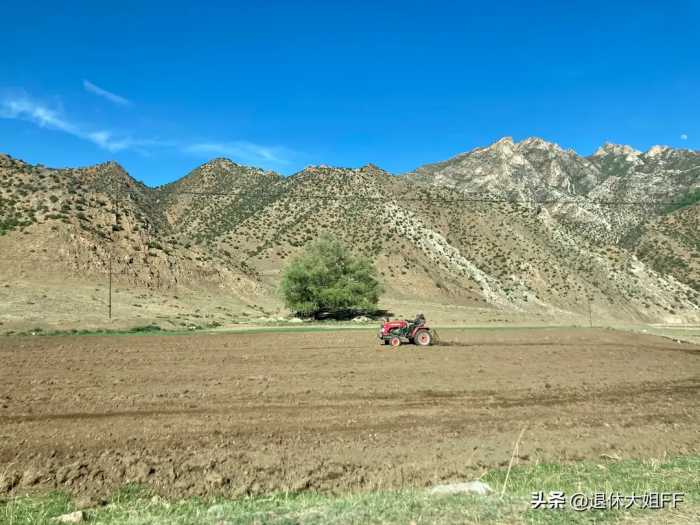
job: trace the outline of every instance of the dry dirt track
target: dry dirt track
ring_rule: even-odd
[[[527,425],[520,449],[520,462],[602,457],[659,457],[666,453],[700,453],[700,347],[655,337],[600,329],[443,330],[441,336],[451,344],[422,349],[406,346],[397,351],[376,345],[373,333],[366,331],[159,336],[1,338],[0,348],[0,493],[58,488],[74,492],[105,493],[129,480],[148,483],[164,494],[255,493],[273,490],[352,489],[425,485],[440,480],[477,476],[482,470],[506,464],[519,431]]]

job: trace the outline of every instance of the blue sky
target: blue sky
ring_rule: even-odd
[[[54,166],[81,166],[109,160],[119,161],[134,177],[153,185],[176,179],[208,159],[220,156],[290,174],[310,164],[357,166],[371,162],[397,174],[509,136],[518,140],[535,135],[589,155],[604,141],[626,143],[643,150],[657,143],[698,150],[700,142],[700,1],[673,2],[434,2],[279,2],[259,2],[57,2],[9,2],[3,6],[3,29],[0,35],[0,150],[27,161]]]

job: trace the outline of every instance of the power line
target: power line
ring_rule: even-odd
[[[473,203],[540,204],[587,204],[610,205],[670,205],[679,203],[681,201],[615,201],[580,199],[582,200],[562,199],[513,199],[494,197],[470,197],[451,199],[424,197],[395,197],[402,202],[420,202],[450,204]],[[352,197],[320,195],[293,195],[294,198],[301,200],[313,200],[326,201],[335,200],[334,197],[347,201],[378,202],[386,202],[390,199],[382,197]],[[237,193],[197,192],[179,192],[177,194],[199,196],[235,196]]]
[[[494,195],[486,192],[468,192],[465,197],[453,198],[447,198],[427,196],[417,197],[404,197],[399,194],[393,194],[389,197],[380,197],[337,195],[328,194],[322,195],[287,193],[282,192],[269,195],[275,197],[289,195],[298,200],[328,201],[341,199],[347,202],[390,202],[391,198],[406,202],[453,204],[475,203],[547,205],[552,204],[570,204],[612,206],[669,206],[683,203],[682,200],[675,201],[655,200],[616,200],[588,199],[584,195],[576,198],[536,199],[508,198]],[[202,192],[175,190],[171,191],[164,191],[151,197],[157,200],[174,195],[182,195],[208,197],[241,197],[240,192]],[[126,193],[140,194],[137,190],[132,188],[124,188],[119,191]]]

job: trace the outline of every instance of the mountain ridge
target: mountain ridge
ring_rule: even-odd
[[[0,247],[22,253],[23,260],[43,264],[57,275],[84,276],[86,283],[100,281],[111,264],[115,280],[137,293],[148,289],[148,297],[187,295],[204,307],[199,299],[221,293],[221,311],[206,314],[225,323],[224,310],[250,315],[263,309],[283,313],[277,288],[281,269],[305,244],[323,232],[335,233],[355,251],[373,257],[387,289],[384,300],[387,306],[424,302],[466,312],[497,312],[554,318],[583,315],[589,304],[598,315],[632,319],[688,321],[699,318],[697,202],[686,198],[700,187],[700,154],[681,149],[632,154],[630,147],[605,146],[602,153],[585,158],[539,138],[529,138],[517,143],[507,136],[493,144],[396,176],[370,163],[357,168],[310,166],[286,178],[272,171],[241,165],[224,158],[212,159],[173,182],[151,188],[131,177],[118,163],[109,162],[83,168],[52,169],[0,155]],[[678,210],[647,204],[654,199],[686,200],[689,204]],[[645,200],[646,205],[605,205],[604,200]],[[496,198],[468,200],[475,190]],[[44,262],[40,250],[63,255]],[[28,281],[38,282],[38,277],[26,271]],[[25,251],[28,238],[36,245]],[[7,268],[7,275],[16,274],[16,268]]]
[[[367,167],[371,167],[396,176],[411,174],[425,166],[447,163],[455,159],[469,155],[475,152],[489,150],[500,147],[506,144],[512,147],[533,145],[539,148],[551,148],[559,151],[573,154],[584,159],[599,157],[608,152],[632,154],[636,156],[647,156],[654,157],[660,154],[670,152],[684,153],[700,157],[700,151],[687,148],[677,148],[665,145],[653,145],[643,152],[629,145],[609,142],[605,142],[589,155],[580,154],[573,148],[564,148],[556,142],[550,141],[537,136],[530,136],[518,142],[514,141],[513,136],[505,136],[500,139],[486,146],[476,146],[472,149],[457,153],[442,161],[424,164],[410,171],[393,173],[371,162],[355,168],[351,167],[322,164],[308,166],[287,176],[276,174],[283,178],[291,177],[308,169],[359,169]],[[229,164],[238,168],[249,169],[265,173],[277,173],[273,170],[268,170],[252,165],[238,163],[230,157],[221,156],[210,159],[181,177],[159,185],[150,186],[129,175],[132,180],[151,189],[157,189],[174,184],[185,178],[191,173],[211,165],[222,164]],[[103,167],[117,167],[128,174],[127,170],[116,160],[107,160],[100,163],[76,167],[64,168],[48,167],[42,164],[36,164],[35,166],[53,170],[72,169],[82,170]],[[0,152],[0,157],[32,165],[7,153]]]

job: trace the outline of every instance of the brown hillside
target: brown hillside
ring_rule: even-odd
[[[610,206],[600,200],[639,197],[641,184],[668,198],[685,195],[698,185],[697,156],[691,152],[657,151],[644,154],[609,145],[587,160],[536,138],[516,144],[507,140],[419,170],[407,176],[394,176],[372,165],[356,168],[311,167],[289,177],[215,158],[174,183],[152,189],[133,179],[116,162],[78,169],[49,169],[0,155],[0,209],[1,319],[13,326],[27,319],[49,319],[47,312],[59,304],[61,322],[103,319],[106,277],[111,263],[119,320],[151,320],[185,326],[285,315],[277,289],[282,268],[305,244],[325,231],[342,238],[354,251],[374,258],[386,289],[381,306],[401,313],[430,308],[453,320],[498,318],[573,319],[592,313],[602,319],[691,322],[698,320],[698,205],[668,213],[663,206]]]

